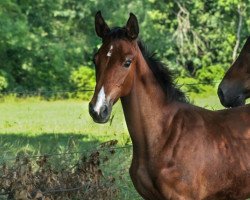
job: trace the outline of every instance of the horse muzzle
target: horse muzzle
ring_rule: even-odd
[[[239,85],[237,88],[237,84],[235,87],[229,87],[222,84],[219,87],[217,92],[221,103],[224,106],[228,108],[232,107],[236,107],[240,106],[245,105],[245,99],[246,99],[242,89]]]
[[[105,103],[98,108],[98,111],[93,104],[93,103],[90,102],[89,105],[89,113],[92,118],[93,118],[94,122],[99,123],[105,123],[109,120],[112,109],[112,104],[106,103]]]

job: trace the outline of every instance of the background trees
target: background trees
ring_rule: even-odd
[[[94,79],[92,56],[102,41],[96,37],[94,30],[94,15],[100,9],[110,26],[124,25],[130,12],[135,13],[139,20],[140,26],[140,38],[171,68],[178,71],[179,84],[203,82],[207,85],[193,85],[187,86],[189,90],[196,92],[206,92],[213,88],[215,80],[219,80],[230,65],[244,43],[250,32],[250,0],[225,0],[209,1],[193,0],[186,1],[182,0],[176,1],[137,0],[131,1],[125,0],[117,1],[109,0],[105,1],[97,0],[86,1],[76,0],[56,0],[52,1],[46,0],[1,0],[0,5],[0,91],[67,90],[82,88],[86,86],[93,86]],[[79,77],[84,74],[83,78]]]

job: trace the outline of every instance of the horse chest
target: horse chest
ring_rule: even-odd
[[[149,200],[163,200],[165,199],[159,192],[154,183],[155,183],[154,177],[151,174],[150,170],[146,167],[147,165],[133,161],[131,166],[130,169],[130,175],[133,183],[136,189],[144,199]]]
[[[181,180],[178,172],[174,170],[166,170],[162,168],[157,167],[157,166],[152,164],[150,168],[149,165],[150,161],[145,161],[139,164],[139,162],[134,159],[130,168],[130,175],[133,183],[136,189],[141,196],[146,200],[166,200],[171,199],[180,200],[184,199],[186,200],[191,199],[187,197],[189,196],[183,196],[179,194],[175,191],[174,185]],[[186,187],[183,184],[182,187]]]

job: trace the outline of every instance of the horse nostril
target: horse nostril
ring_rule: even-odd
[[[101,112],[100,113],[102,118],[106,118],[108,114],[108,107],[109,106],[105,105],[101,108]]]

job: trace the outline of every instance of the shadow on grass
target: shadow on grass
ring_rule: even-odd
[[[0,133],[0,147],[1,159],[8,158],[21,154],[33,155],[38,154],[53,154],[66,152],[71,151],[86,151],[94,149],[101,142],[96,139],[91,138],[86,134],[64,133],[46,133],[34,135],[31,136],[27,134],[23,133],[7,133],[9,134]]]

